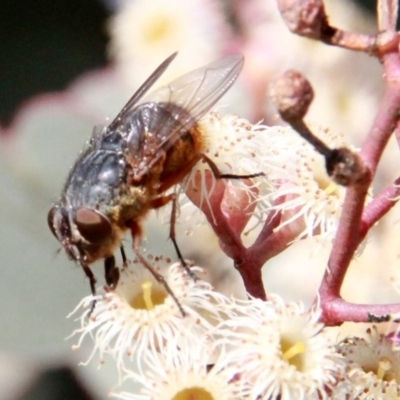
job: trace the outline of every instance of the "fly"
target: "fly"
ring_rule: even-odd
[[[139,251],[143,220],[150,211],[172,202],[170,236],[182,264],[194,279],[194,274],[185,264],[176,242],[174,229],[176,209],[175,195],[166,193],[169,189],[183,180],[200,160],[206,161],[217,178],[239,178],[234,175],[221,175],[216,166],[205,154],[205,139],[197,123],[235,82],[243,66],[243,55],[229,55],[188,73],[145,96],[148,91],[178,54],[174,53],[157,68],[135,93],[113,121],[100,132],[93,132],[87,147],[78,158],[69,174],[62,192],[60,201],[51,208],[48,214],[49,227],[66,252],[68,257],[81,265],[90,282],[91,291],[94,296],[96,280],[89,266],[94,262],[104,258],[105,279],[109,288],[115,288],[118,282],[119,271],[115,264],[114,252],[121,247],[123,261],[127,261],[121,242],[126,231],[130,231],[133,239],[133,248],[138,258],[166,288],[176,301],[175,297],[162,277],[145,259]],[[249,178],[262,174],[252,174],[241,178]]]

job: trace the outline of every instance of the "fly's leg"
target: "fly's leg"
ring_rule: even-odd
[[[175,184],[180,181],[189,173],[199,160],[203,160],[203,162],[207,163],[212,173],[216,179],[248,179],[266,175],[262,172],[244,175],[230,174],[221,174],[216,164],[205,154],[201,153],[188,162],[173,179],[170,179],[163,181],[158,191],[160,194],[167,190]],[[172,241],[179,259],[182,265],[190,277],[195,281],[197,280],[196,275],[192,272],[183,258],[176,240],[175,229],[177,206],[176,196],[173,194],[161,196],[152,201],[152,208],[156,209],[162,207],[172,200],[172,207],[170,223],[170,237]]]
[[[92,297],[96,295],[96,290],[95,286],[96,282],[96,278],[91,270],[88,265],[82,263],[81,265],[85,273],[89,280]],[[94,300],[91,301],[88,316],[89,319],[94,310],[96,302],[95,298]]]
[[[118,283],[119,279],[119,270],[116,266],[115,261],[115,257],[113,256],[109,256],[111,257],[107,257],[104,261],[104,265],[105,279],[107,284],[111,289],[115,289]]]
[[[170,195],[159,197],[152,201],[152,208],[156,209],[162,207],[168,203],[168,202],[172,202],[172,206],[170,222],[170,238],[173,244],[178,257],[180,262],[182,266],[190,277],[195,281],[197,281],[197,277],[189,267],[183,257],[181,253],[178,245],[176,239],[175,229],[177,208],[177,200],[175,194],[170,194]]]
[[[175,227],[176,222],[177,204],[177,200],[175,195],[171,195],[173,196],[172,200],[172,206],[170,224],[170,238],[172,241],[181,264],[189,276],[195,281],[197,281],[197,277],[194,273],[188,266],[183,257],[181,253],[178,245],[176,240]]]
[[[163,285],[168,294],[170,295],[177,305],[183,317],[187,316],[186,315],[185,311],[184,311],[182,306],[177,298],[162,275],[156,270],[153,267],[140,253],[139,251],[135,251],[135,253],[139,260],[152,274],[157,281],[158,282]]]
[[[177,298],[162,275],[142,256],[139,249],[140,239],[140,234],[139,236],[140,228],[134,221],[131,225],[131,230],[133,238],[133,248],[136,255],[140,263],[144,265],[154,277],[156,281],[163,285],[168,294],[170,295],[177,305],[183,317],[187,316],[182,306]]]
[[[204,162],[208,164],[212,173],[216,179],[248,179],[263,176],[265,176],[265,173],[263,172],[245,175],[231,174],[221,174],[217,166],[209,157],[204,154],[201,154],[200,157]]]
[[[91,270],[88,266],[84,264],[82,267],[85,273],[89,280],[90,284],[91,293],[94,297],[96,293],[95,283],[97,282],[92,271]]]
[[[123,263],[124,268],[126,265],[127,267],[127,259],[125,251],[123,246],[121,244],[120,249],[121,255]]]

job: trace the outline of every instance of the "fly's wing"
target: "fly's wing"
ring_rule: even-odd
[[[236,80],[242,69],[244,62],[243,56],[239,54],[233,54],[221,58],[211,63],[190,72],[173,81],[169,84],[154,91],[144,98],[140,103],[149,102],[165,102],[177,105],[187,111],[195,119],[199,119],[226,93]]]
[[[109,131],[115,129],[126,117],[137,104],[140,100],[150,88],[160,77],[165,71],[178,53],[176,51],[164,61],[149,77],[139,88],[130,99],[117,116],[111,123],[108,127]]]
[[[162,104],[164,108],[169,111],[162,117],[157,116],[157,122],[156,129],[153,133],[158,139],[158,146],[152,150],[152,156],[146,160],[146,165],[144,168],[144,172],[149,170],[158,160],[164,152],[171,148],[178,139],[186,132],[193,127],[197,120],[210,110],[213,105],[226,93],[236,80],[240,73],[244,63],[243,55],[235,54],[223,57],[196,70],[192,71],[173,81],[169,84],[154,91],[144,98],[140,103],[155,103]],[[171,103],[180,107],[167,107]]]

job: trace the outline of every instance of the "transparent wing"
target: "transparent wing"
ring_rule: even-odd
[[[111,123],[108,128],[110,130],[114,129],[122,121],[123,121],[127,114],[137,105],[139,101],[145,94],[150,88],[159,78],[165,71],[169,65],[177,55],[179,53],[175,52],[164,61],[149,77],[139,88],[130,99],[117,116]]]
[[[173,81],[169,84],[154,91],[144,98],[140,103],[149,102],[161,102],[174,103],[189,112],[193,118],[197,119],[204,115],[228,90],[236,80],[240,73],[243,66],[244,60],[243,56],[239,54],[234,54],[223,57],[211,63],[192,71]]]
[[[164,152],[169,150],[179,139],[186,132],[193,127],[197,120],[210,110],[213,105],[226,93],[236,80],[242,69],[244,62],[243,56],[239,54],[234,54],[223,57],[198,69],[192,71],[173,81],[169,84],[154,91],[144,98],[141,103],[149,102],[164,103],[169,112],[169,116],[160,119],[157,124],[157,132],[153,132],[159,139],[158,145],[154,150],[152,159],[147,161],[145,170],[147,170],[153,166],[163,154]],[[180,107],[167,107],[170,102]]]
[[[149,113],[140,117],[140,122],[144,121],[147,131],[152,133],[151,153],[145,152],[148,147],[143,145],[143,140],[147,140],[147,136],[143,136],[141,131],[133,131],[129,134],[127,139],[131,146],[131,150],[136,157],[142,159],[140,166],[135,172],[138,176],[147,173],[150,169],[182,136],[226,93],[236,80],[240,73],[243,66],[244,60],[242,55],[236,54],[223,57],[198,69],[192,71],[171,82],[171,83],[152,92],[147,96],[142,98],[144,91],[150,87],[162,72],[157,77],[153,79],[158,70],[143,84],[144,90],[139,89],[140,97],[134,95],[135,101],[130,101],[113,123],[112,129],[124,124],[126,119],[131,126],[133,117],[141,103],[156,104],[153,114]],[[171,103],[179,107],[170,107]]]

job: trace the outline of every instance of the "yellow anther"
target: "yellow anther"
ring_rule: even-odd
[[[337,184],[335,182],[331,182],[324,190],[328,196],[329,195],[330,195],[334,193],[337,189]]]
[[[283,356],[282,356],[284,360],[288,361],[298,355],[304,353],[306,348],[304,343],[302,342],[298,342],[293,346],[283,353]]]
[[[147,309],[150,310],[154,309],[154,305],[152,299],[152,282],[150,281],[144,281],[141,286],[143,291],[143,299]]]
[[[378,366],[377,377],[382,380],[384,379],[387,372],[392,368],[392,364],[389,359],[383,357],[383,358],[380,359]]]

